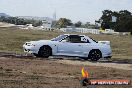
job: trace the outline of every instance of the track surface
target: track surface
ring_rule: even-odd
[[[110,79],[115,79],[119,78],[128,79],[132,80],[132,71],[129,67],[129,65],[131,65],[130,61],[129,63],[121,61],[104,61],[94,62],[86,61],[74,58],[61,58],[57,57],[49,58],[38,58],[31,56],[33,55],[28,55],[8,53],[1,52],[0,55],[0,88],[84,88],[80,85],[81,75],[81,68],[84,67],[89,72],[90,78],[98,78],[103,79],[101,78]],[[111,87],[113,88],[132,88],[132,85],[127,85],[129,86],[123,86]],[[105,86],[103,87],[95,87],[98,88],[106,88]],[[107,88],[112,88],[110,87],[112,86],[107,86]],[[114,64],[116,65],[114,66],[110,66]],[[120,66],[124,66],[124,68],[123,67]],[[126,69],[124,70],[125,67]]]
[[[59,63],[67,64],[76,65],[84,65],[95,66],[110,67],[118,69],[128,70],[132,70],[132,59],[131,61],[129,60],[101,60],[96,62],[86,61],[76,58],[69,58],[59,57],[45,58],[37,58],[29,54],[30,55],[24,54],[26,55],[22,54],[16,54],[10,53],[0,52],[0,57],[6,57],[19,58],[27,59],[26,58],[30,59],[28,58],[33,59],[45,59],[58,60]]]

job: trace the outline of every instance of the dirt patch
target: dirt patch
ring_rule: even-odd
[[[119,61],[102,61],[94,62],[86,61],[74,58],[57,58],[59,57],[53,58],[38,58],[34,57],[31,55],[23,54],[9,53],[1,52],[0,55],[0,88],[64,88],[82,88],[81,84],[80,86],[81,74],[81,68],[84,67],[85,67],[85,69],[89,71],[90,77],[91,78],[104,79],[119,79],[117,78],[124,79],[128,79],[132,80],[132,71],[131,67],[132,65],[130,61],[129,62]],[[131,85],[129,86],[121,86],[115,87],[115,88],[131,88],[132,87]],[[107,87],[95,87],[98,88],[105,88]],[[111,87],[109,85],[107,88],[112,88]]]
[[[69,60],[61,60],[57,62],[65,64],[78,65],[91,66],[96,66],[109,67],[119,69],[128,70],[132,70],[132,64],[122,63],[116,62],[112,61],[114,62],[109,61],[111,62],[105,61],[94,62],[84,61],[79,61],[75,60],[77,61]]]
[[[115,69],[107,67],[93,66],[78,64],[70,64],[66,62],[67,60],[62,61],[64,60],[54,59],[43,59],[42,61],[42,58],[33,59],[15,58],[4,57],[0,57],[0,88],[82,88],[81,84],[80,86],[81,72],[81,68],[84,67],[85,67],[86,70],[88,70],[91,78],[98,78],[103,79],[101,78],[110,79],[115,79],[119,78],[128,79],[132,80],[132,71],[128,70],[129,71],[123,70]],[[131,86],[126,86],[122,87],[122,86],[115,87],[116,88],[131,88],[132,86],[130,85]],[[84,62],[71,61],[69,60],[71,62],[83,63]],[[98,88],[105,88],[107,87],[95,87]],[[112,88],[110,86],[109,85],[107,88]]]
[[[110,67],[118,69],[128,70],[132,70],[132,60],[128,59],[130,60],[125,59],[127,60],[101,60],[96,62],[92,62],[79,59],[74,58],[70,58],[58,57],[57,58],[53,57],[49,59],[55,60],[58,59],[58,63],[68,64],[73,65],[82,65],[95,66]],[[37,58],[32,55],[28,54],[22,54],[10,53],[0,52],[0,57],[4,57],[15,58],[19,58],[23,59],[21,58],[25,59],[27,58],[30,59],[28,58],[33,59],[37,59]],[[38,59],[43,59],[44,58],[40,58]],[[46,58],[44,59],[48,59],[50,58]]]

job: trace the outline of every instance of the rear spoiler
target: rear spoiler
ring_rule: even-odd
[[[110,41],[98,41],[98,43],[100,43],[110,45]]]

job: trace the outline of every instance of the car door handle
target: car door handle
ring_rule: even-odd
[[[80,46],[82,45],[77,45]]]

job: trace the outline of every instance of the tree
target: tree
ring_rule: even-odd
[[[99,20],[99,21],[101,24],[102,29],[111,29],[109,28],[114,29],[115,29],[115,24],[116,23],[112,22],[112,16],[118,17],[118,12],[114,11],[113,13],[111,10],[106,10],[102,11],[103,15],[102,16]],[[102,22],[101,23],[101,21],[102,21]]]
[[[131,12],[130,12],[126,10],[121,10],[120,12],[119,10],[119,15],[118,19],[117,24],[115,27],[116,31],[125,32],[132,32],[132,17]]]
[[[64,28],[68,26],[71,26],[72,24],[71,20],[69,19],[64,18],[60,18],[57,22],[57,26],[60,28]]]
[[[118,12],[109,10],[105,10],[102,12],[103,14],[99,20],[100,21],[96,21],[98,22],[102,21],[101,27],[104,29],[109,28],[116,30],[114,31],[123,32],[132,32],[132,13],[126,10],[122,10]],[[116,22],[112,22],[112,16],[114,16],[118,19],[117,20]]]
[[[82,23],[81,21],[77,21],[79,22],[75,23],[75,27],[81,27]]]
[[[29,24],[33,24],[33,26],[38,26],[42,25],[42,21],[36,20],[32,20],[24,19],[16,17],[7,17],[1,16],[0,19],[1,22],[5,22],[17,25],[24,25]]]
[[[105,10],[101,12],[103,13],[103,14],[101,18],[103,21],[104,22],[110,22],[111,21],[111,17],[113,12],[110,10]]]

